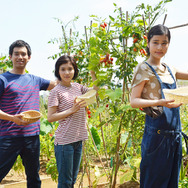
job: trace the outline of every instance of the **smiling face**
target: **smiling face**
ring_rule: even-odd
[[[10,54],[10,58],[13,64],[13,72],[16,73],[20,74],[21,73],[24,71],[25,71],[25,67],[28,61],[30,60],[31,56],[28,56],[28,52],[26,47],[15,47],[13,50],[13,52],[11,56]]]
[[[167,36],[165,35],[154,35],[151,39],[149,43],[148,44],[149,51],[150,53],[150,57],[153,59],[160,60],[167,52],[169,45],[169,41]]]
[[[75,71],[73,66],[71,62],[69,61],[68,63],[62,64],[59,68],[59,73],[61,80],[62,85],[66,86],[70,86],[71,80],[73,79]]]

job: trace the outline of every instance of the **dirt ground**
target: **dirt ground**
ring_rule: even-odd
[[[3,180],[0,184],[0,188],[26,188],[26,178],[24,174],[22,173],[19,174],[12,170],[9,173]],[[40,174],[40,175],[42,182],[42,188],[57,188],[57,183],[53,181],[52,180],[49,175],[44,174]],[[118,179],[117,186],[115,187],[124,188],[139,188],[139,186],[137,182],[125,182],[125,183],[120,185]],[[100,178],[99,182],[97,183],[97,187],[100,188],[105,188],[109,187],[105,177],[104,178]],[[83,179],[82,187],[84,188],[89,187],[89,184],[88,177],[85,175]],[[78,176],[78,180],[75,186],[75,188],[77,188],[80,186],[81,172]],[[93,176],[91,173],[91,178],[92,180]]]
[[[16,172],[13,170],[11,170],[3,180],[0,184],[0,188],[26,188],[26,177],[24,172],[19,172],[21,173]],[[75,186],[73,187],[77,188],[81,187],[84,188],[88,188],[89,186],[92,187],[92,181],[93,183],[95,179],[94,172],[90,172],[90,177],[91,183],[89,183],[89,179],[85,172],[85,174],[83,177],[83,181],[81,181],[82,177],[82,173],[80,172],[78,175],[77,181]],[[41,169],[39,173],[41,178],[42,184],[41,188],[57,188],[57,183],[53,181],[52,180],[50,176],[45,173],[45,169]],[[117,179],[117,188],[139,188],[139,184],[136,182],[130,182],[132,181],[126,182],[120,185],[120,181],[118,177]],[[106,176],[101,176],[103,177],[100,177],[97,183],[97,188],[108,188],[109,186]]]

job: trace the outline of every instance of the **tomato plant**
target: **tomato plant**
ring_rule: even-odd
[[[131,179],[136,181],[141,155],[141,151],[140,147],[144,126],[144,114],[142,110],[131,108],[129,103],[131,82],[134,69],[138,63],[138,57],[144,61],[147,57],[145,49],[147,45],[147,31],[165,11],[164,6],[172,0],[161,0],[155,7],[143,4],[138,5],[133,13],[126,15],[114,2],[114,8],[115,16],[109,15],[109,20],[101,18],[95,15],[91,15],[92,24],[85,28],[85,35],[81,38],[78,31],[73,31],[70,25],[78,20],[78,16],[65,25],[60,19],[56,19],[60,24],[62,29],[63,37],[54,38],[48,43],[58,43],[60,51],[48,58],[56,59],[63,54],[69,54],[73,56],[77,62],[79,72],[79,76],[76,81],[91,88],[95,84],[99,88],[96,104],[90,105],[87,110],[87,114],[89,137],[88,141],[84,144],[85,151],[84,156],[88,157],[81,162],[85,169],[87,168],[86,160],[92,160],[92,156],[100,158],[102,155],[105,159],[104,162],[107,168],[103,168],[104,173],[109,181],[109,187],[115,187],[118,171],[126,165],[130,165]],[[57,180],[57,175],[53,145],[53,140],[54,130],[59,123],[51,124],[45,120],[45,115],[41,122],[41,159],[47,158],[47,172],[52,175],[53,180]],[[10,62],[2,63],[7,58],[0,57],[0,68],[9,65]],[[89,73],[90,70],[95,71],[97,80],[93,81]],[[126,170],[120,180],[125,181],[127,174]],[[43,109],[43,113],[46,114],[46,109]]]
[[[5,56],[0,57],[0,70],[3,72],[11,70],[13,66],[12,63],[12,62],[8,56],[4,55]]]
[[[155,22],[161,14],[165,11],[164,6],[171,0],[162,0],[154,7],[142,3],[136,7],[135,11],[127,16],[114,2],[116,17],[109,15],[109,20],[100,18],[96,15],[92,15],[92,24],[86,28],[85,37],[80,39],[77,34],[79,32],[72,32],[76,35],[69,37],[64,37],[61,40],[60,49],[61,51],[58,55],[68,53],[74,56],[77,62],[79,68],[80,74],[77,81],[88,86],[96,85],[99,87],[97,99],[97,103],[90,106],[87,112],[88,120],[88,127],[91,133],[88,141],[86,145],[90,145],[89,149],[86,154],[87,156],[94,155],[100,157],[99,155],[105,156],[106,160],[106,165],[109,167],[105,173],[108,178],[111,187],[115,187],[116,183],[117,174],[121,164],[125,165],[128,164],[132,170],[132,178],[137,179],[135,174],[139,165],[133,165],[135,160],[140,161],[140,145],[142,137],[144,124],[144,113],[138,109],[132,109],[129,103],[130,87],[133,71],[133,70],[138,63],[138,56],[144,60],[148,57],[145,49],[147,45],[147,31]],[[97,79],[93,83],[89,73],[90,70],[95,71]],[[52,58],[58,58],[56,53]],[[147,22],[150,18],[150,23]],[[92,152],[97,152],[96,155]],[[95,147],[93,146],[97,146],[97,151]]]

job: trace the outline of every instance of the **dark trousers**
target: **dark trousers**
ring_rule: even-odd
[[[22,159],[22,162],[25,168],[25,172],[27,177],[27,188],[39,188],[41,187],[41,183],[39,175],[40,164],[39,161],[40,149],[40,145],[39,136],[31,136],[27,137],[9,138],[1,138],[0,141],[0,183],[2,180],[8,173],[14,164],[16,160],[18,155],[20,155]]]
[[[146,131],[145,132],[143,137],[142,146],[142,159],[140,167],[140,188],[178,188],[178,183],[181,164],[182,154],[182,137],[180,132],[173,135],[172,135],[168,133],[164,135],[162,132],[159,135],[155,129],[150,129]],[[167,132],[171,132],[169,131],[164,131]]]

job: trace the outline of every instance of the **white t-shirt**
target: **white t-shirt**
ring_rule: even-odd
[[[59,125],[56,131],[55,132],[55,139],[54,144],[57,145],[63,145],[72,143],[83,140],[88,139],[87,129],[86,122],[86,115],[85,108],[81,108],[80,110],[62,120],[59,120]],[[54,88],[51,90],[48,101],[48,106],[50,107],[57,106],[57,112],[61,112],[69,109],[73,106],[74,100],[76,96],[80,96],[88,91],[88,88],[80,84],[76,83],[71,83],[70,87],[63,86],[59,84]]]

